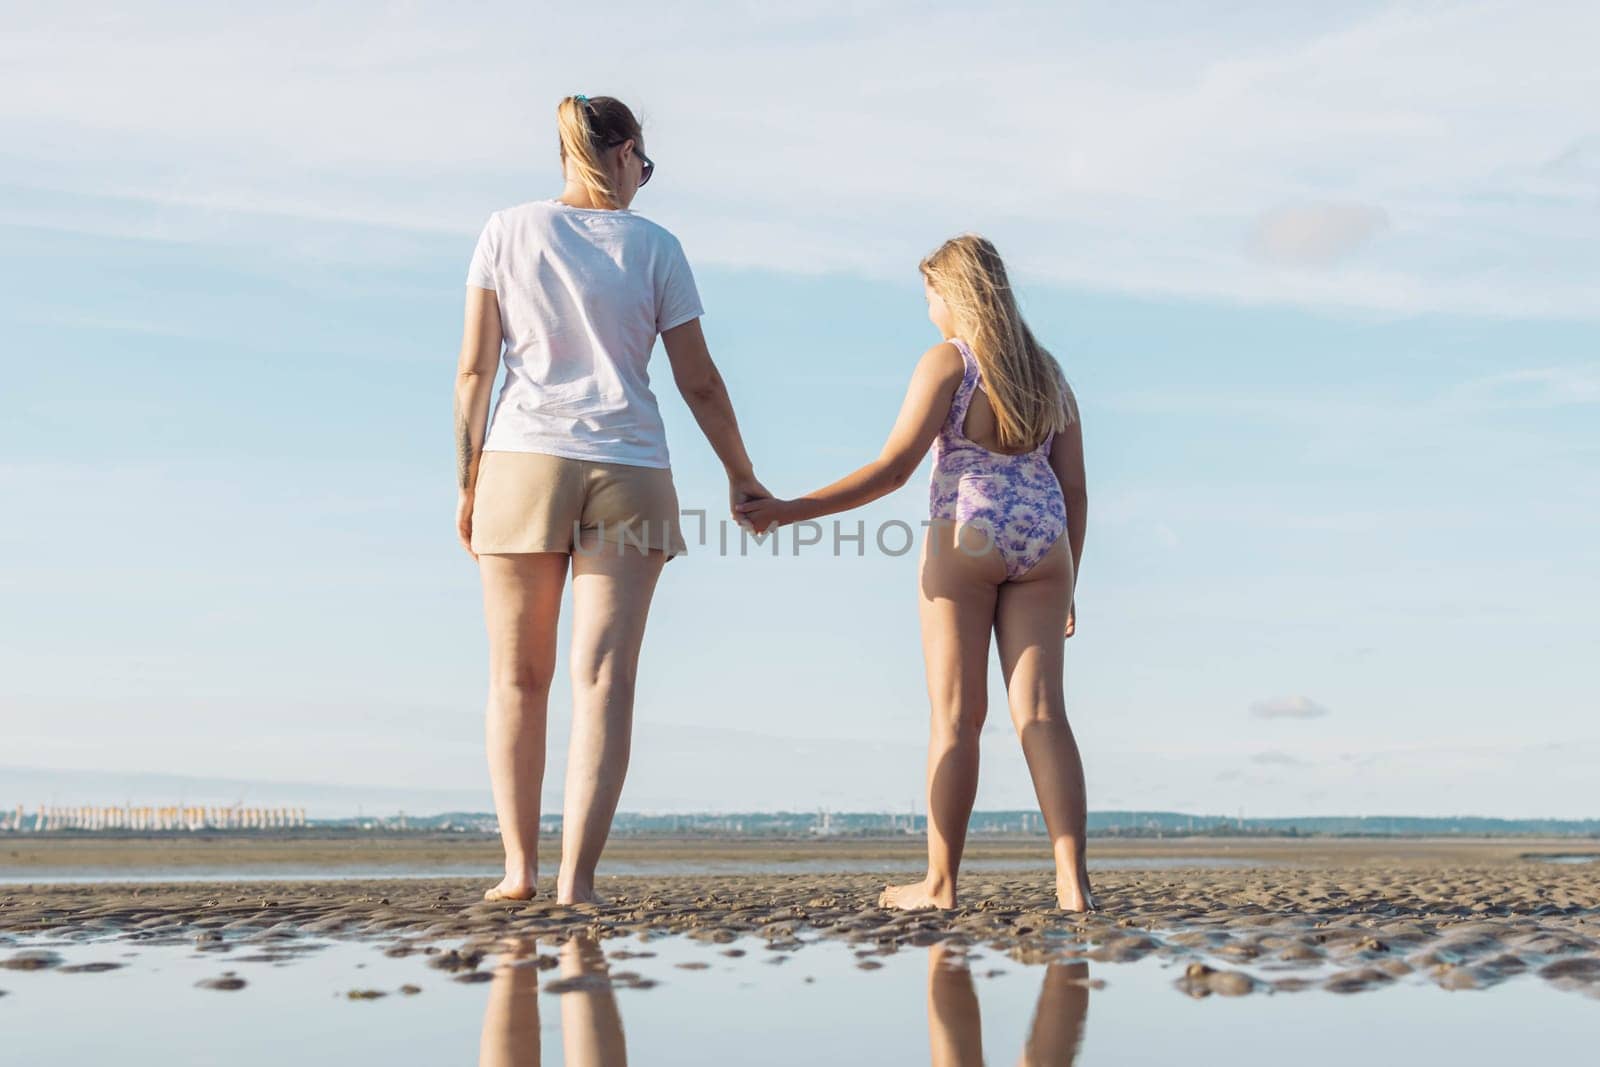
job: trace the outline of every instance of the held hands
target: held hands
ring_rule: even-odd
[[[758,534],[764,534],[770,529],[787,524],[792,521],[789,501],[769,497],[762,499],[751,500],[737,505],[735,509],[737,520]]]
[[[1074,636],[1076,627],[1075,616],[1075,601],[1069,608],[1069,612],[1066,620],[1064,634],[1064,640],[1069,639]]]
[[[742,526],[750,525],[742,512],[743,507],[756,501],[771,500],[771,493],[752,474],[744,477],[730,477],[730,512],[735,522]],[[757,533],[765,531],[757,528]]]

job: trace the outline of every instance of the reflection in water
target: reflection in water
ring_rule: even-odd
[[[618,1067],[628,1062],[623,1027],[606,958],[594,939],[579,936],[562,945],[556,960],[557,971],[543,985],[545,993],[559,993],[563,1063],[572,1067]],[[530,1067],[541,1063],[539,995],[542,969],[534,940],[513,943],[500,958],[489,991],[480,1047],[480,1067]],[[972,1067],[983,1064],[980,1009],[973,979],[964,954],[936,944],[928,952],[928,1015],[933,1067]],[[1021,1064],[1071,1067],[1081,1044],[1089,998],[1087,963],[1053,963],[1046,968]],[[618,974],[614,979],[628,985],[637,975]]]
[[[575,936],[559,950],[559,976],[548,988],[553,992],[559,989],[563,1062],[574,1067],[620,1067],[628,1062],[622,1024],[603,952],[591,938]],[[490,988],[480,1047],[480,1067],[528,1067],[540,1064],[539,969],[534,941],[517,943],[501,958]]]
[[[933,1067],[972,1067],[983,1064],[980,1011],[972,976],[963,957],[937,944],[929,953],[928,1012]],[[1054,963],[1047,967],[1021,1062],[1028,1065],[1071,1067],[1081,1043],[1088,1005],[1087,963]]]

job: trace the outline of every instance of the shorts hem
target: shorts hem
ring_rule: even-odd
[[[579,462],[601,465],[613,465],[656,470],[671,470],[670,461],[657,462],[631,458],[603,457],[555,447],[506,447],[497,444],[492,447],[485,447],[482,452],[499,452],[515,454],[529,454],[542,455]]]

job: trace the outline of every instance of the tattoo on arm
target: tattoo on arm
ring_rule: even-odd
[[[467,418],[458,400],[456,405],[455,420],[456,451],[458,486],[462,489],[471,488],[471,480],[474,457],[474,451]]]

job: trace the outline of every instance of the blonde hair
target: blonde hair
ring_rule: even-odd
[[[957,335],[971,347],[995,418],[1000,444],[1007,451],[1027,451],[1038,447],[1050,433],[1063,431],[1075,418],[1070,394],[1056,360],[1039,344],[1023,319],[1000,256],[992,243],[979,235],[965,234],[946,241],[918,265],[923,277],[951,310]]]
[[[615,179],[604,158],[604,152],[625,140],[633,140],[637,148],[642,148],[642,128],[631,110],[619,100],[611,97],[589,97],[575,95],[564,98],[558,106],[558,124],[561,161],[574,164],[579,180],[588,190],[596,202],[611,208],[622,207],[615,186]]]

